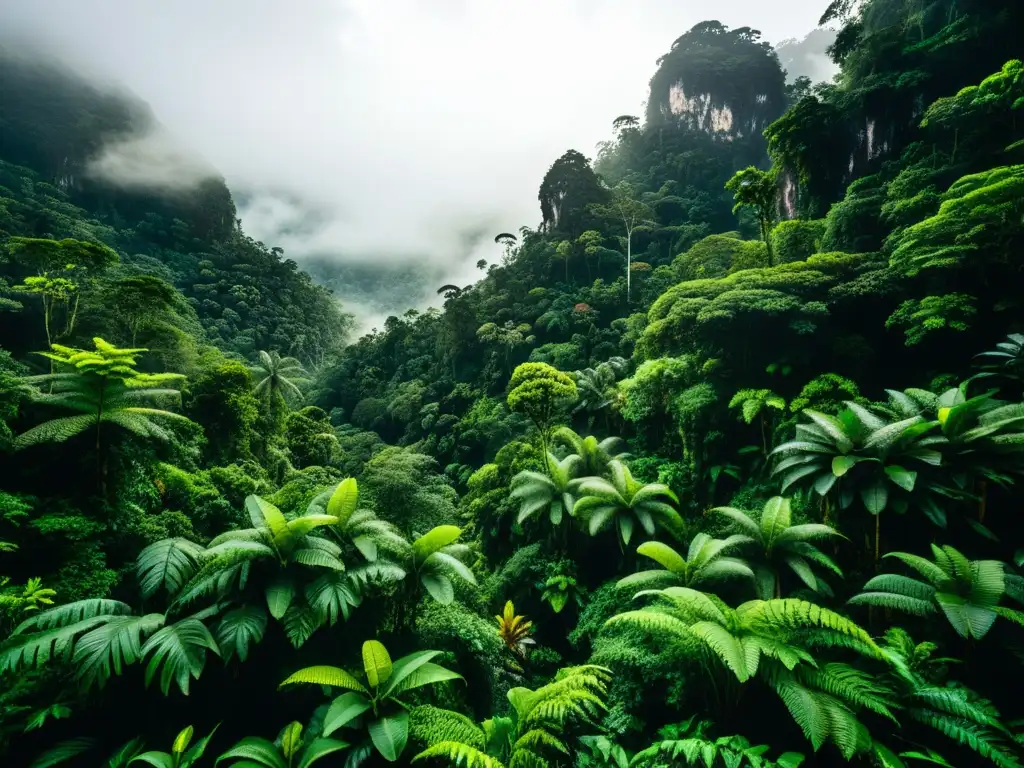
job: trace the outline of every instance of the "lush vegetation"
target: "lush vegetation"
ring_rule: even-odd
[[[839,28],[828,51],[840,72],[831,85],[789,78],[759,33],[706,21],[678,38],[653,75],[646,116],[621,115],[594,162],[570,149],[539,182],[540,226],[495,234],[495,258],[474,286],[440,286],[441,308],[389,317],[383,328],[348,344],[349,316],[292,261],[243,235],[225,185],[208,180],[194,196],[171,197],[107,187],[84,171],[104,138],[151,119],[140,106],[9,60],[0,83],[0,672],[0,748],[4,765],[309,766],[402,763],[490,768],[674,766],[1020,766],[1024,753],[1019,696],[1024,644],[1024,548],[1013,522],[1024,501],[1024,278],[1014,260],[1024,245],[1024,65],[1016,58],[1024,8],[975,0],[835,0],[822,20]]]

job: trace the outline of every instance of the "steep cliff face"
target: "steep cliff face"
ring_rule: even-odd
[[[4,161],[31,169],[69,197],[71,201],[113,224],[132,226],[154,212],[167,218],[183,220],[198,238],[226,238],[235,224],[236,210],[223,179],[201,159],[173,145],[147,104],[127,91],[97,86],[58,62],[0,47],[0,148]],[[175,169],[175,178],[168,178],[167,169]]]
[[[658,60],[658,69],[651,80],[647,109],[647,124],[682,123],[696,130],[735,137],[757,135],[783,112],[785,105],[785,77],[777,56],[770,44],[761,41],[759,32],[746,27],[732,30],[716,21],[708,21],[697,25],[674,42],[671,50]]]

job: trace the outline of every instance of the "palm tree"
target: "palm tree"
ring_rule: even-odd
[[[918,573],[924,580],[893,574],[881,574],[869,580],[864,586],[864,591],[850,599],[848,604],[876,606],[921,616],[935,615],[941,611],[960,637],[982,639],[999,616],[1024,626],[1024,613],[998,604],[1004,595],[1016,597],[1020,595],[1020,577],[1010,576],[1016,588],[1008,590],[1004,564],[998,561],[970,561],[950,545],[941,547],[931,544],[934,561],[909,553],[891,552],[884,556],[897,558]]]
[[[258,353],[259,362],[250,369],[257,381],[255,391],[270,407],[275,417],[279,414],[281,405],[287,405],[291,399],[300,399],[304,396],[299,386],[308,382],[307,374],[301,363],[293,357],[281,357],[277,351],[262,351]]]
[[[796,426],[796,438],[777,447],[772,453],[783,457],[775,467],[774,474],[783,474],[781,488],[782,493],[795,484],[809,485],[823,498],[836,488],[839,510],[849,509],[858,494],[867,511],[875,517],[874,558],[877,566],[880,555],[880,516],[886,508],[907,509],[909,497],[899,495],[901,491],[910,494],[915,490],[918,471],[907,466],[939,466],[943,456],[935,447],[946,442],[945,437],[928,434],[940,426],[938,421],[929,421],[918,415],[890,422],[854,402],[845,402],[846,409],[834,416],[808,409],[801,412],[811,421]]]
[[[760,514],[729,507],[716,507],[711,511],[724,516],[731,522],[730,532],[748,537],[756,553],[750,561],[754,567],[758,597],[764,599],[781,597],[781,570],[788,566],[812,591],[829,593],[828,587],[813,571],[811,565],[816,564],[824,567],[841,577],[842,573],[838,566],[811,542],[816,540],[843,536],[828,525],[816,524],[792,525],[790,500],[780,497],[773,497],[765,505]]]
[[[174,434],[160,422],[191,423],[187,418],[157,406],[180,403],[181,392],[172,386],[186,381],[182,374],[147,374],[136,371],[136,356],[148,350],[118,348],[97,337],[93,339],[95,350],[83,350],[57,345],[52,346],[53,352],[40,353],[56,364],[59,372],[26,378],[25,383],[49,385],[49,392],[33,391],[31,398],[34,402],[75,411],[76,415],[60,417],[44,422],[19,435],[14,442],[16,450],[47,442],[63,442],[90,429],[94,429],[98,479],[102,487],[105,471],[102,441],[104,425],[116,426],[143,438],[170,441]]]
[[[535,690],[519,687],[508,690],[507,697],[511,706],[507,717],[495,717],[479,725],[458,713],[431,707],[430,726],[421,730],[428,747],[413,758],[413,762],[428,759],[438,759],[448,765],[464,765],[468,768],[502,768],[514,766],[545,768],[562,763],[557,756],[570,754],[563,732],[574,722],[592,723],[595,717],[606,708],[604,701],[612,670],[592,665],[560,669],[553,681]]]
[[[739,535],[731,536],[724,540],[714,539],[700,532],[692,540],[685,559],[677,551],[665,544],[656,541],[646,542],[637,548],[637,553],[655,560],[665,570],[648,570],[632,574],[618,581],[619,588],[636,588],[672,585],[697,588],[723,580],[735,578],[754,578],[754,573],[742,559],[724,556],[724,554],[751,541],[750,537]]]
[[[811,652],[811,648],[840,647],[880,661],[887,658],[865,630],[844,616],[806,601],[795,599],[752,600],[733,609],[715,596],[684,587],[673,587],[648,593],[656,602],[642,609],[619,614],[607,621],[606,627],[628,627],[672,645],[678,654],[692,659],[714,678],[723,672],[727,678],[710,689],[718,697],[720,687],[728,689],[730,680],[743,685],[757,676],[776,692],[816,750],[827,741],[833,741],[847,760],[864,745],[866,731],[853,712],[865,708],[891,718],[885,689],[868,674],[841,663],[821,663]]]
[[[340,689],[347,692],[334,699],[324,716],[322,733],[326,738],[342,727],[367,729],[372,744],[386,760],[393,762],[399,758],[407,743],[409,728],[409,705],[400,698],[411,690],[449,680],[462,679],[461,675],[431,662],[441,651],[420,651],[393,661],[384,645],[375,640],[366,640],[362,646],[362,675],[355,675],[339,667],[315,666],[301,669],[284,680],[279,687],[297,684],[309,684]]]
[[[561,460],[549,451],[546,456],[548,473],[544,474],[528,470],[521,471],[512,480],[510,498],[520,502],[520,509],[517,521],[520,525],[543,510],[547,511],[549,521],[553,529],[557,529],[574,514],[575,501],[574,496],[581,482],[576,476],[584,463],[578,455],[570,455]]]
[[[591,424],[595,415],[609,408],[616,402],[618,381],[628,369],[628,363],[623,357],[613,357],[595,367],[576,371],[572,374],[576,381],[580,399],[572,414],[584,411],[588,414]]]
[[[323,757],[341,751],[349,746],[347,742],[328,738],[309,738],[303,731],[302,725],[298,722],[292,722],[283,728],[274,742],[258,737],[246,737],[217,758],[217,765],[226,760],[239,761],[234,765],[264,768],[291,768],[295,766],[305,768],[313,764]]]
[[[609,437],[599,441],[593,436],[582,437],[567,426],[558,429],[552,434],[551,441],[553,445],[563,447],[581,460],[580,473],[585,476],[603,477],[607,476],[610,463],[616,460],[621,462],[629,458],[629,454],[619,450],[622,443],[621,437]]]
[[[637,521],[647,535],[653,535],[658,525],[676,534],[684,524],[679,514],[668,502],[680,503],[673,490],[662,484],[645,484],[635,480],[626,465],[619,461],[612,461],[609,466],[611,471],[611,480],[593,477],[584,479],[579,488],[581,497],[575,504],[575,515],[587,521],[590,534],[594,535],[611,525],[615,526],[622,551],[629,544]]]

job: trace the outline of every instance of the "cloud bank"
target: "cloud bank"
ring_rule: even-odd
[[[158,135],[108,149],[94,171],[135,184],[181,184],[207,170],[202,161],[187,159],[175,145],[196,153],[223,174],[239,202],[245,228],[264,243],[281,245],[292,258],[321,257],[352,261],[430,260],[460,282],[474,277],[476,259],[499,257],[492,233],[538,223],[537,186],[550,163],[569,147],[593,156],[595,143],[609,137],[611,119],[622,113],[640,114],[656,59],[690,26],[707,18],[760,29],[768,41],[803,37],[815,24],[825,0],[792,0],[783,6],[754,0],[632,0],[520,0],[512,4],[477,0],[231,0],[154,3],[123,0],[0,0],[0,30],[60,57],[91,77],[122,83],[149,103],[175,144]]]

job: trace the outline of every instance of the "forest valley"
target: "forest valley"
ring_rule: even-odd
[[[556,159],[539,187],[540,226],[496,234],[495,257],[474,285],[440,287],[441,310],[409,311],[349,344],[352,318],[293,261],[243,234],[228,189],[216,179],[178,198],[117,189],[83,172],[103,141],[153,120],[141,105],[4,58],[0,90],[0,757],[3,766],[220,766],[400,765],[532,768],[911,766],[1021,766],[1024,753],[1024,543],[1019,522],[1024,495],[1024,74],[1020,44],[1024,4],[988,0],[834,0],[820,23],[839,29],[828,53],[841,70],[830,85],[788,78],[759,32],[705,21],[679,37],[652,76],[646,115],[621,115],[593,161],[573,150]]]

